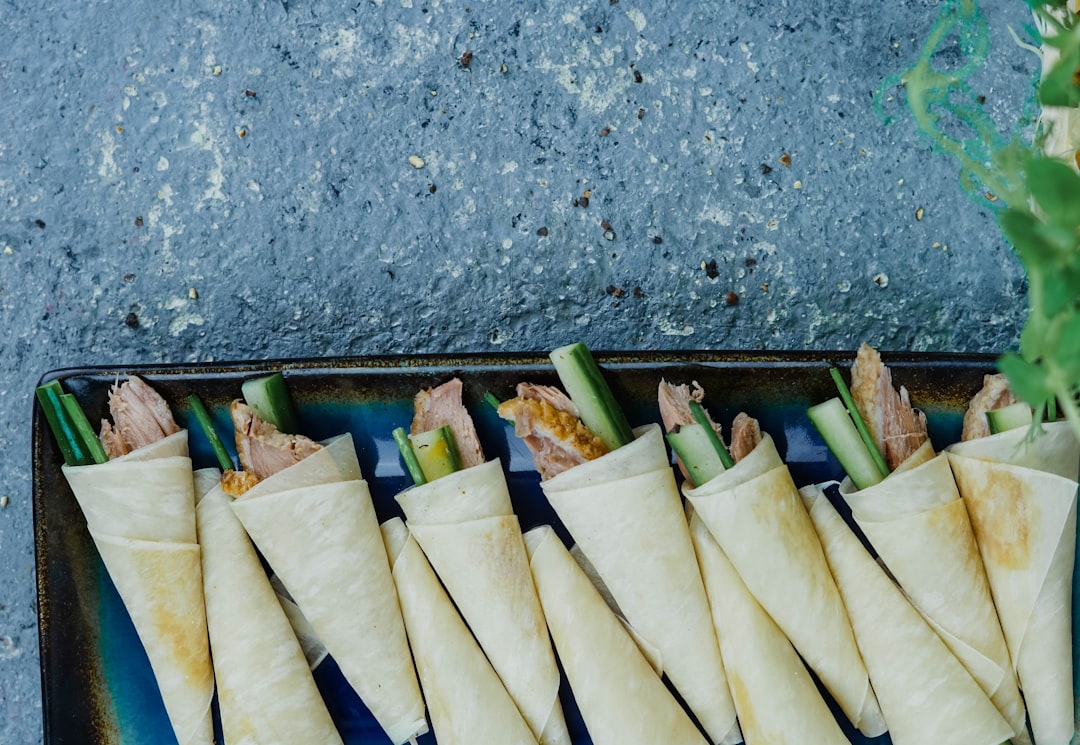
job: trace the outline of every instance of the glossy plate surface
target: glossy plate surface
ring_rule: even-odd
[[[222,433],[232,434],[226,408],[246,378],[283,370],[298,408],[303,432],[316,440],[351,431],[381,521],[401,514],[392,497],[408,483],[390,433],[397,426],[409,427],[414,393],[457,376],[464,380],[466,405],[475,419],[487,457],[501,457],[524,530],[548,522],[567,537],[542,495],[530,454],[482,398],[487,390],[502,400],[513,396],[516,382],[559,383],[546,355],[502,356],[358,358],[153,367],[73,369],[48,373],[42,382],[57,379],[78,398],[93,423],[106,415],[107,387],[129,371],[143,376],[172,406],[179,424],[191,428],[191,454],[196,468],[217,465],[208,444],[192,418],[186,397],[199,394]],[[45,737],[47,745],[121,743],[135,745],[175,742],[148,663],[129,618],[97,554],[77,504],[60,471],[62,457],[36,404],[33,422],[34,509]],[[678,383],[700,382],[706,390],[706,404],[717,420],[727,424],[740,409],[756,417],[775,440],[798,485],[841,478],[842,473],[805,415],[806,407],[836,395],[828,373],[829,364],[849,366],[853,353],[677,353],[596,355],[633,425],[659,421],[655,392],[661,378]],[[992,356],[883,355],[898,385],[906,385],[914,403],[928,414],[932,442],[940,450],[958,437],[965,404],[994,366]],[[347,745],[389,743],[330,660],[316,669],[316,678]],[[565,685],[562,696],[575,743],[591,743]],[[889,743],[888,736],[870,741],[848,730],[853,743]],[[421,743],[435,743],[429,734]]]

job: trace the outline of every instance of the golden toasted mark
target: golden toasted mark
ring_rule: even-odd
[[[224,471],[221,482],[222,488],[225,493],[233,497],[239,497],[256,485],[259,481],[258,477],[253,473],[246,471],[236,471],[231,469]]]
[[[780,534],[780,545],[785,546],[790,556],[804,558],[823,554],[813,523],[786,468],[780,468],[755,481],[755,489],[759,492],[753,502],[754,521],[764,526],[773,526]]]
[[[753,704],[745,683],[742,678],[729,669],[728,673],[731,690],[739,721],[744,738],[751,742],[760,738],[759,726],[754,713]]]
[[[1035,518],[1029,511],[1034,508],[1023,496],[1024,485],[1011,473],[998,469],[991,469],[980,478],[966,468],[960,468],[956,470],[958,486],[970,504],[969,512],[977,543],[986,561],[1008,569],[1023,569],[1031,562],[1031,526]]]
[[[540,638],[547,633],[546,622],[538,601],[524,544],[520,531],[515,529],[517,520],[508,520],[503,528],[487,532],[468,547],[473,562],[492,564],[496,572],[492,580],[495,590],[504,597],[507,607],[518,609],[517,621],[530,623],[533,634]]]
[[[212,670],[209,661],[205,616],[201,609],[189,608],[185,602],[184,594],[161,597],[152,607],[152,622],[163,641],[169,644],[170,656],[183,674],[184,679],[192,681],[204,681],[212,678]],[[141,571],[158,578],[161,584],[171,583],[183,586],[192,580],[201,588],[201,571],[197,560],[189,566],[178,565],[175,556],[165,553],[152,555],[148,564]],[[179,575],[185,575],[185,579],[177,581]]]

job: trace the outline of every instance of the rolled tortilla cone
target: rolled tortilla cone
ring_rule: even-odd
[[[499,743],[503,745],[536,745],[536,739],[493,668],[440,584],[439,580],[419,547],[400,518],[394,518],[383,524],[382,530],[412,647],[436,738],[440,745],[475,745],[479,743]]]
[[[514,513],[500,461],[496,459],[446,476],[398,494],[396,498],[405,513],[409,530],[436,572],[534,734],[542,745],[570,745],[570,738],[558,696],[560,676],[533,581],[518,519]]]
[[[203,598],[199,548],[195,526],[195,502],[190,460],[187,456],[187,432],[182,430],[155,443],[104,463],[62,468],[87,521],[88,528],[106,568],[128,612],[149,659],[175,736],[180,745],[208,745],[213,742],[211,708],[214,686]]]
[[[271,585],[291,625],[311,670],[314,671],[326,658],[329,654],[324,645],[318,638],[309,621],[304,617],[302,612],[276,575],[270,575],[270,581]]]
[[[591,739],[597,745],[706,745],[707,741],[676,701],[602,597],[552,529],[544,525],[525,534],[533,575],[546,615],[548,626]]]
[[[1015,732],[980,686],[875,561],[819,488],[812,485],[801,490],[844,601],[894,745],[920,745],[933,742],[942,745],[997,745],[1009,739]]]
[[[660,650],[654,645],[642,637],[628,621],[601,577],[579,546],[575,544],[569,548],[571,555],[601,596],[605,602],[629,633],[646,659],[657,675],[663,675],[663,664]]]
[[[954,481],[946,454],[935,455],[929,440],[886,479],[868,489],[856,490],[849,479],[840,486],[840,493],[851,508],[853,518],[916,609],[926,618],[960,662],[966,667],[1018,735],[1016,744],[1028,742],[1024,707],[970,521]]]
[[[598,572],[627,619],[644,640],[659,649],[664,672],[715,743],[737,742],[738,727],[703,584],[678,490],[659,426],[652,425],[635,430],[636,440],[601,457],[568,470],[540,484],[545,495],[581,550]]]
[[[767,432],[754,450],[734,466],[698,488],[684,490],[685,495],[736,569],[751,593],[791,641],[798,652],[816,674],[854,726],[871,738],[887,730],[844,606],[815,531],[797,489]]]
[[[690,518],[690,528],[710,603],[715,626],[743,736],[747,745],[846,745],[850,742],[838,724],[805,666],[788,639],[748,590],[732,564],[699,517],[694,513]]]
[[[1028,443],[1024,428],[949,446],[946,452],[969,515],[1003,630],[1025,700],[1035,742],[1039,745],[1067,744],[1074,736],[1071,621],[1072,579],[1076,538],[1076,495],[1080,445],[1067,422],[1043,424],[1043,435]]]
[[[230,507],[231,498],[222,491],[218,469],[196,471],[197,516],[207,617],[225,745],[293,745],[300,742],[342,743],[313,679],[305,657],[250,540]]]
[[[261,482],[232,502],[232,508],[251,538],[302,611],[346,678],[392,741],[399,745],[426,731],[423,704],[387,557],[367,484],[361,479],[351,436],[345,435],[329,442],[325,448]]]

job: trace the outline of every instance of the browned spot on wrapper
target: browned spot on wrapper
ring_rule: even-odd
[[[731,690],[743,736],[752,738],[758,729],[752,701],[744,681],[736,674],[729,669],[728,673]]]
[[[958,553],[962,551],[964,555],[964,567],[978,585],[986,586],[985,573],[967,511],[962,500],[954,500],[946,504],[938,506],[928,513],[928,528],[932,529],[936,540],[944,544],[956,546]],[[986,593],[989,598],[988,587]]]
[[[181,670],[184,680],[208,682],[212,675],[206,651],[205,615],[187,609],[181,599],[167,597],[154,603],[152,610],[152,623],[166,643],[171,642],[172,658]],[[162,586],[183,585],[184,581],[176,582],[178,571],[200,571],[197,563],[190,567],[178,566],[174,556],[166,552],[150,555],[149,560],[139,571],[154,578],[153,582]],[[201,578],[196,578],[197,585],[201,587]]]
[[[1023,498],[1024,486],[1022,481],[1008,471],[986,464],[982,473],[967,464],[956,470],[958,485],[967,502],[976,540],[985,560],[1007,569],[1023,569],[1031,562],[1031,526],[1034,521],[1030,502]]]
[[[513,606],[522,609],[532,606],[535,602],[531,594],[534,587],[531,582],[524,583],[520,582],[520,577],[530,577],[531,573],[523,538],[519,530],[514,529],[518,524],[515,518],[503,519],[504,529],[491,531],[469,547],[470,557],[476,562],[491,562],[498,572],[493,580],[496,584],[495,588],[500,594],[515,593],[511,600]],[[542,613],[532,614],[533,631],[538,637],[547,633],[544,617]]]

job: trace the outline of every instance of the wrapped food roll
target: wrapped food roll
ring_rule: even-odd
[[[984,690],[1016,732],[1015,745],[1029,743],[1025,721],[1025,710],[969,519],[944,455],[936,455],[929,439],[925,414],[914,408],[906,388],[893,386],[892,374],[875,349],[863,343],[851,368],[851,398],[882,458],[884,469],[874,481],[860,480],[861,491],[855,486],[856,474],[850,474],[840,488],[855,521],[906,594]]]
[[[412,647],[436,738],[441,745],[475,745],[479,743],[498,743],[502,745],[536,745],[537,741],[494,670],[447,595],[423,553],[399,517],[383,523],[382,530]]]
[[[105,423],[102,439],[110,459],[103,463],[81,466],[64,466],[62,470],[86,518],[89,531],[145,649],[178,744],[183,745],[208,745],[213,742],[211,704],[215,686],[210,656],[195,517],[195,497],[186,430],[177,428],[165,402],[137,377],[111,389],[110,407],[117,422],[115,428]]]
[[[1016,734],[984,691],[870,555],[819,488],[812,485],[801,490],[846,607],[894,745],[919,745],[932,742],[942,745],[998,745]]]
[[[598,745],[705,745],[707,741],[676,701],[641,652],[630,635],[552,529],[544,525],[525,534],[532,571],[555,645],[592,741]]]
[[[220,487],[220,473],[215,468],[195,472],[198,529],[208,624],[225,745],[292,745],[303,741],[338,745],[342,742],[312,677],[308,663],[251,542],[230,507],[231,498]]]
[[[690,528],[710,603],[722,654],[743,736],[747,745],[801,745],[806,742],[821,745],[837,745],[849,743],[806,668],[788,639],[748,590],[736,570],[699,517],[693,513],[690,518]]]
[[[313,671],[329,656],[325,646],[319,639],[311,625],[279,579],[276,575],[270,575],[270,583],[295,634],[307,661],[309,669]]]
[[[1032,440],[1026,427],[951,445],[946,451],[960,493],[967,508],[1008,647],[1027,706],[1034,740],[1039,745],[1068,744],[1075,734],[1072,668],[1071,597],[1076,533],[1077,472],[1080,467],[1080,444],[1067,421],[1042,424],[1042,432]]]
[[[500,461],[491,460],[409,489],[396,496],[407,517],[409,531],[422,549],[539,742],[569,745],[570,740],[558,695],[560,676],[531,574],[520,525],[512,507]]]
[[[618,449],[564,471],[541,483],[543,492],[638,634],[659,651],[663,670],[713,740],[718,743],[738,742],[738,726],[702,581],[679,494],[659,426],[651,425],[635,430],[636,439]]]
[[[860,491],[846,478],[839,491],[852,510],[852,517],[915,607],[919,610],[992,700],[1019,737],[1017,743],[1027,741],[1024,707],[968,514],[958,492],[946,454],[935,455],[929,439],[881,482]]]
[[[886,727],[842,601],[813,526],[789,472],[780,457],[770,436],[764,432],[758,445],[735,465],[698,487],[683,492],[744,581],[747,588],[786,635],[853,724],[863,733],[872,737],[882,734]]]
[[[232,508],[246,530],[354,688],[393,743],[399,745],[426,731],[424,708],[384,545],[367,484],[362,479],[351,436],[345,434],[252,486],[233,501]]]

